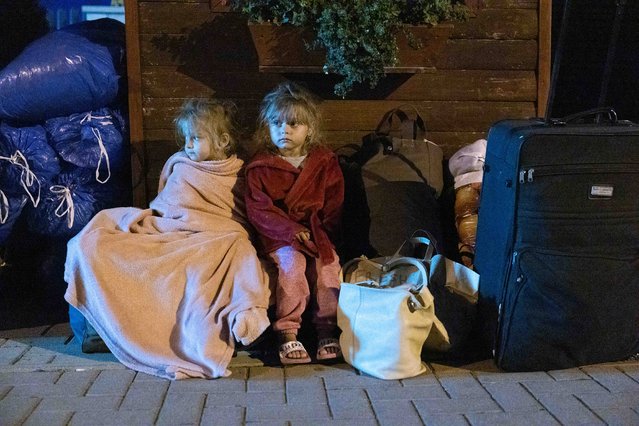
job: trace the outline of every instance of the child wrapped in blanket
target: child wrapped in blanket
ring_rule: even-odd
[[[147,209],[128,207],[103,210],[96,215],[79,234],[69,241],[65,272],[68,288],[64,298],[89,320],[113,354],[124,364],[135,370],[171,379],[193,377],[212,378],[230,375],[228,365],[233,354],[236,340],[248,346],[270,325],[266,312],[269,300],[268,279],[249,237],[251,228],[245,214],[244,195],[244,163],[236,154],[236,138],[233,123],[234,107],[216,101],[192,99],[183,105],[174,123],[183,148],[169,158],[161,172],[158,194]]]

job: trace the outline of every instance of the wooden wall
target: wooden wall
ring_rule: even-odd
[[[362,136],[372,131],[387,110],[404,103],[414,104],[426,121],[429,139],[441,144],[447,157],[461,147],[485,136],[491,124],[499,119],[542,116],[546,101],[550,64],[550,0],[483,0],[483,6],[469,22],[457,23],[432,71],[413,74],[390,74],[374,89],[359,87],[345,99],[338,98],[332,93],[335,77],[304,72],[284,74],[259,72],[256,52],[243,15],[229,11],[221,0],[127,0],[125,4],[132,148],[134,152],[133,163],[134,205],[145,206],[155,195],[159,172],[165,160],[177,149],[173,136],[172,119],[185,97],[210,96],[234,100],[241,110],[240,122],[248,135],[253,129],[262,96],[282,80],[291,79],[303,82],[324,100],[324,130],[327,142],[336,147],[342,144],[359,142]]]

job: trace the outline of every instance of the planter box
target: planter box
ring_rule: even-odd
[[[311,31],[303,28],[284,25],[280,26],[269,24],[248,24],[257,53],[260,72],[321,72],[325,61],[325,50],[307,50],[305,41],[311,42],[315,36]],[[406,36],[402,31],[397,35],[399,63],[394,67],[386,68],[387,73],[411,73],[428,72],[434,70],[434,65],[438,57],[443,51],[447,41],[454,28],[453,24],[440,24],[435,26],[411,26],[410,30],[414,35],[416,39],[421,41],[422,46],[416,49],[410,46]]]

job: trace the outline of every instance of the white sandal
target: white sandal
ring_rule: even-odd
[[[344,357],[343,356],[339,342],[338,338],[324,338],[319,340],[317,352],[316,356],[318,361],[325,360],[330,360],[340,358]],[[335,353],[326,351],[330,348],[336,348],[337,350]],[[325,352],[324,354],[320,354],[321,350]]]
[[[279,356],[280,360],[283,365],[297,364],[301,364],[310,363],[311,359],[306,350],[301,342],[296,340],[283,343],[279,346]],[[289,358],[288,355],[294,351],[299,351],[304,352],[305,356],[300,358]]]

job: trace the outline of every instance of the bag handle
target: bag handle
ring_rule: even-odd
[[[426,130],[427,132],[425,122],[414,105],[410,104],[403,104],[385,113],[378,125],[376,129],[376,133],[386,135],[390,135],[394,127],[394,120],[396,117],[399,121],[400,136],[404,139],[425,139]],[[413,113],[414,111],[415,118],[411,119],[408,113],[401,108],[409,108]]]
[[[585,118],[592,117],[594,118],[594,122],[598,123],[600,121],[600,117],[605,116],[611,125],[617,125],[618,119],[616,112],[613,108],[609,107],[598,107],[600,108],[595,108],[569,115],[561,119],[555,120],[551,124],[558,125],[564,125],[572,123]]]

